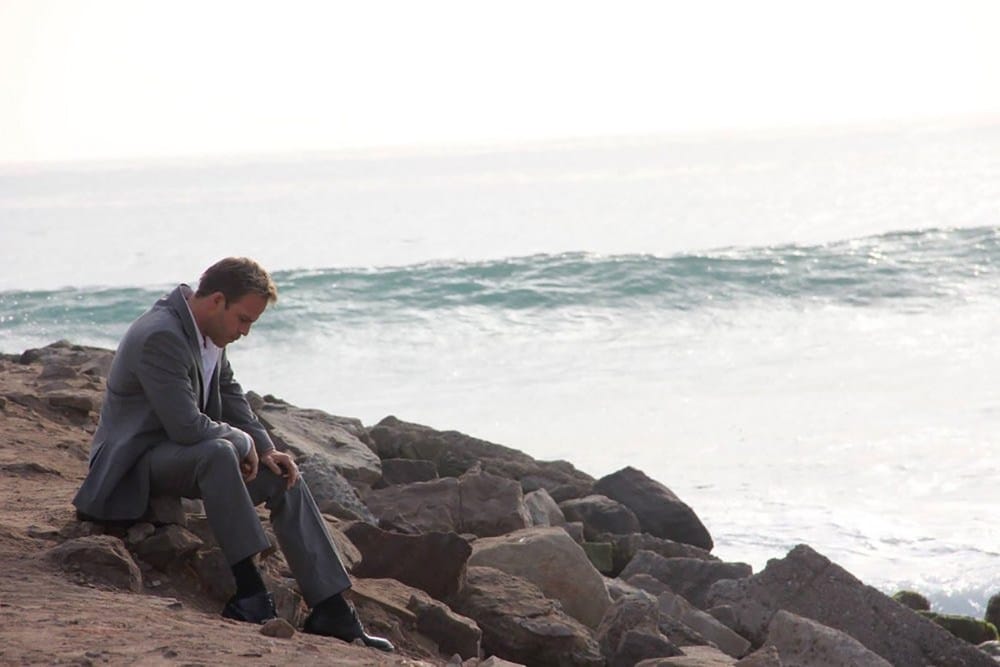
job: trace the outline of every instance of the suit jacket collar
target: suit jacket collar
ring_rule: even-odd
[[[195,388],[200,404],[204,386],[207,382],[211,382],[212,378],[204,378],[202,368],[201,353],[202,335],[194,321],[192,313],[187,301],[187,296],[193,292],[188,285],[182,283],[160,302],[170,309],[179,320],[188,342],[198,375],[199,386]]]
[[[191,292],[191,288],[185,284],[180,284],[169,294],[164,299],[165,305],[173,311],[180,321],[185,334],[194,352],[200,356],[201,335],[195,323],[189,306],[187,302],[187,297]]]

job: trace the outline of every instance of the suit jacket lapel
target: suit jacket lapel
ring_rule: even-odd
[[[167,302],[180,320],[189,345],[197,375],[197,385],[195,389],[199,405],[203,404],[204,388],[206,380],[203,375],[201,356],[201,335],[193,320],[190,309],[186,301],[185,289],[190,290],[189,286],[181,284],[168,296]]]

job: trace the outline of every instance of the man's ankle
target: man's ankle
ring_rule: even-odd
[[[253,555],[238,562],[231,567],[236,584],[236,592],[235,597],[239,599],[250,597],[262,592],[266,592],[266,588],[259,571],[253,560]]]
[[[335,618],[351,614],[352,608],[340,592],[325,599],[316,605],[314,610],[318,612]]]

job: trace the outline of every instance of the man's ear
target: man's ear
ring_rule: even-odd
[[[220,306],[227,307],[226,298],[224,294],[220,291],[212,293],[209,297],[210,301],[214,309],[218,309]]]

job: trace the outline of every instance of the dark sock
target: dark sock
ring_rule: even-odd
[[[317,605],[315,609],[320,612],[335,618],[345,615],[350,614],[351,608],[342,595],[338,593],[324,600]]]
[[[244,559],[235,564],[231,567],[236,583],[236,598],[242,598],[248,597],[267,590],[259,573],[252,556]]]

